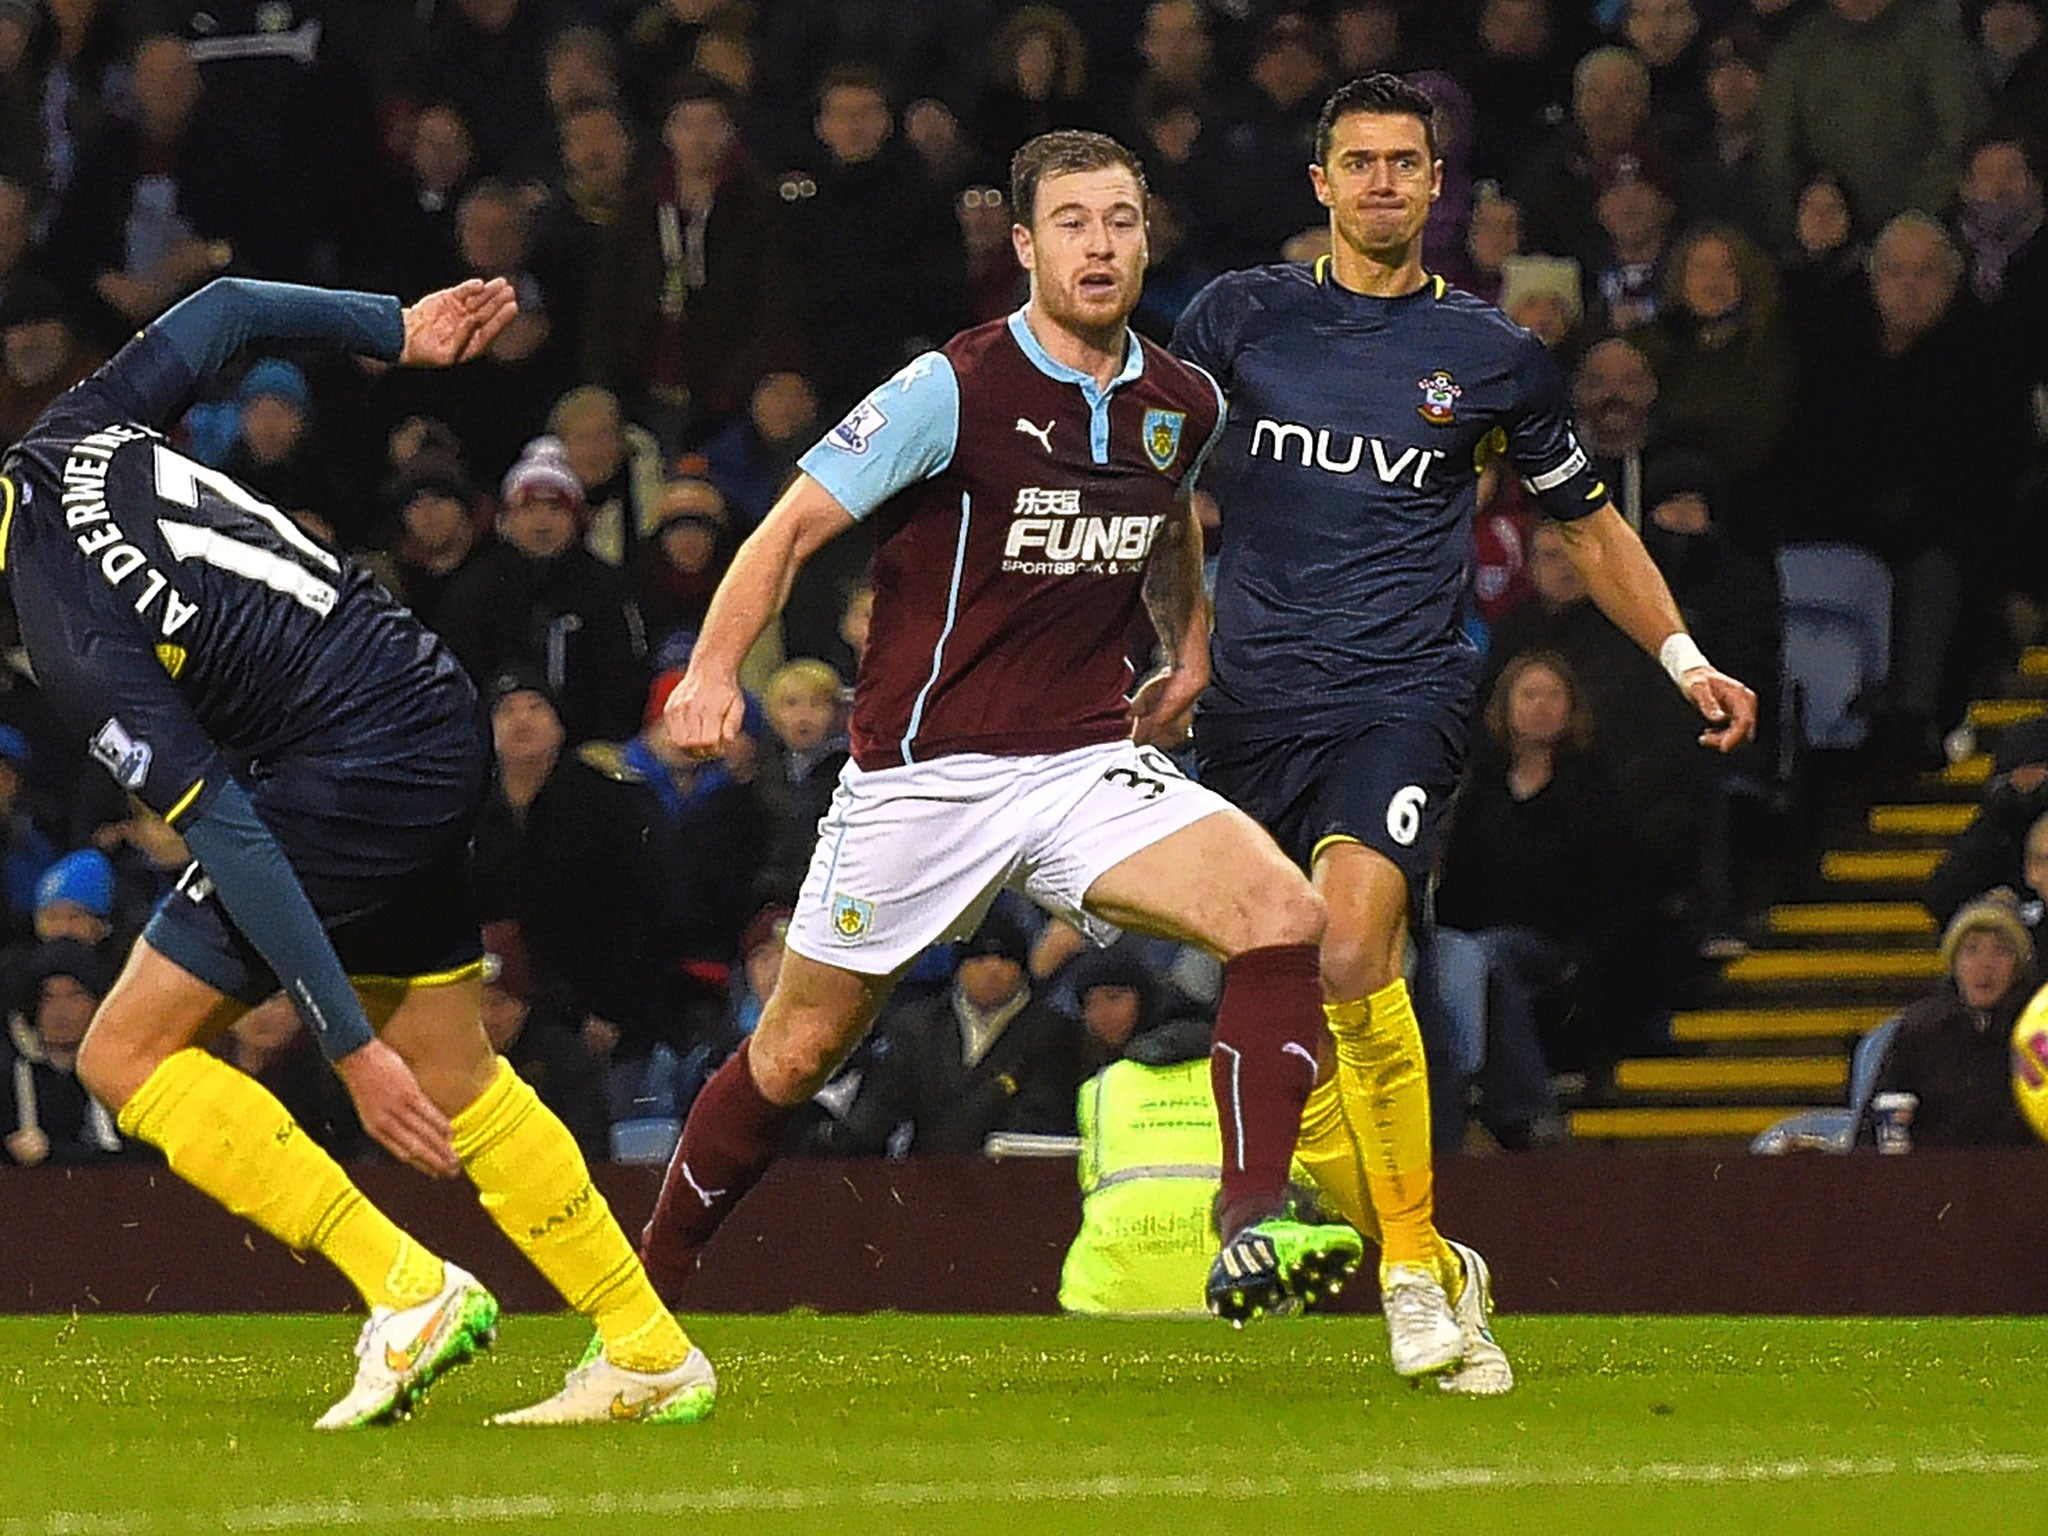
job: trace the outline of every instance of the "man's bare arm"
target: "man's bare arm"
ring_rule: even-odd
[[[1202,538],[1194,507],[1190,499],[1182,498],[1163,526],[1152,550],[1144,579],[1143,598],[1166,655],[1163,668],[1141,686],[1133,700],[1133,738],[1140,744],[1176,746],[1174,725],[1205,689],[1209,680],[1209,604],[1203,587]]]
[[[1757,717],[1756,695],[1746,685],[1714,669],[1691,639],[1666,581],[1639,538],[1610,502],[1586,518],[1557,523],[1569,556],[1595,605],[1630,638],[1659,660],[1710,725],[1701,742],[1726,752],[1753,736]]]

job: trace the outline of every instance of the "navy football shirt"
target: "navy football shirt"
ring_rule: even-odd
[[[1459,623],[1479,474],[1489,456],[1504,453],[1549,516],[1567,520],[1593,513],[1610,499],[1570,430],[1562,378],[1540,342],[1493,307],[1433,276],[1420,291],[1394,300],[1354,294],[1332,280],[1326,259],[1226,273],[1198,294],[1176,327],[1172,349],[1218,378],[1229,402],[1229,419],[1203,479],[1223,513],[1209,710],[1297,719],[1373,716],[1422,688],[1456,700],[1475,687],[1478,659]]]

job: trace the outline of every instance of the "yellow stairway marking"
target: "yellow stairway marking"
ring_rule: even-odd
[[[1824,879],[1846,883],[1923,882],[1931,875],[1941,859],[1943,851],[1938,849],[1908,849],[1904,850],[1830,850],[1823,855],[1821,870]]]
[[[1847,1086],[1848,1062],[1847,1056],[1793,1056],[1789,1057],[1722,1057],[1633,1059],[1620,1062],[1616,1070],[1616,1086],[1629,1092],[1654,1093],[1730,1092],[1806,1090],[1820,1092],[1839,1092]]]
[[[1891,804],[1872,806],[1867,823],[1872,833],[1884,835],[1915,835],[1952,837],[1960,834],[1975,816],[1977,807],[1968,803],[1927,803],[1923,804]]]
[[[1775,905],[1767,918],[1772,932],[1783,935],[1930,935],[1939,931],[1932,917],[1922,906],[1913,902],[1874,902],[1866,903],[1806,903]]]
[[[1768,1008],[1688,1011],[1674,1014],[1671,1029],[1673,1041],[1688,1043],[1843,1038],[1862,1035],[1898,1010],[1877,1006],[1840,1008]]]
[[[1935,777],[1942,784],[1954,786],[1977,786],[1988,782],[1992,774],[1993,760],[1989,754],[1978,753],[1943,768]]]
[[[2026,648],[2021,655],[2018,671],[2024,676],[2033,677],[2048,677],[2048,647],[2035,646]]]
[[[1632,1139],[1753,1137],[1782,1118],[1802,1111],[1799,1106],[1701,1106],[1677,1108],[1595,1109],[1572,1111],[1567,1120],[1572,1137],[1583,1139]]]
[[[1984,699],[1972,702],[1968,707],[1967,720],[1973,726],[1979,728],[2002,728],[2048,714],[2048,700],[2034,699]]]
[[[1939,954],[1932,949],[1923,951],[1897,950],[1790,950],[1753,952],[1728,963],[1723,972],[1724,980],[1736,983],[1788,981],[1844,981],[1940,977],[1944,970]]]

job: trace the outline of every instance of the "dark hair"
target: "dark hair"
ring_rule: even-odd
[[[814,111],[822,111],[826,98],[834,90],[853,89],[872,93],[893,110],[892,91],[889,81],[879,72],[864,65],[848,63],[832,67],[822,75],[813,94]]]
[[[1512,691],[1523,674],[1538,667],[1551,671],[1563,684],[1568,700],[1568,726],[1561,746],[1566,752],[1588,750],[1593,739],[1594,724],[1588,700],[1575,674],[1561,653],[1539,649],[1519,653],[1506,664],[1486,702],[1483,718],[1489,735],[1503,750],[1512,746],[1509,706]]]
[[[1426,92],[1391,73],[1381,72],[1350,81],[1332,94],[1322,106],[1315,128],[1315,163],[1326,165],[1336,124],[1345,116],[1359,114],[1417,117],[1423,125],[1428,153],[1433,160],[1438,156],[1435,124],[1436,104]]]
[[[664,110],[664,118],[682,104],[716,103],[730,120],[735,114],[735,94],[728,85],[693,67],[685,67],[671,80]]]
[[[1041,134],[1021,145],[1011,160],[1011,203],[1015,220],[1029,227],[1035,215],[1035,203],[1038,186],[1046,177],[1117,167],[1129,169],[1143,195],[1148,190],[1142,163],[1136,154],[1111,136],[1091,131],[1060,129]]]

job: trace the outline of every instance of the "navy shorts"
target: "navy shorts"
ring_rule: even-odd
[[[1261,823],[1301,868],[1310,869],[1317,853],[1332,840],[1355,841],[1383,855],[1403,871],[1413,892],[1419,893],[1435,865],[1446,812],[1458,785],[1466,751],[1466,707],[1463,702],[1437,702],[1424,697],[1411,701],[1404,712],[1322,729],[1199,712],[1194,741],[1201,779]]]
[[[351,740],[345,749],[252,766],[242,777],[260,818],[283,850],[352,979],[453,977],[482,959],[478,910],[471,882],[470,841],[492,772],[488,722],[471,689],[453,689],[425,730],[416,714],[403,732]],[[194,863],[157,907],[142,935],[159,952],[215,989],[252,1005],[277,989],[274,974],[227,914],[209,878]]]

